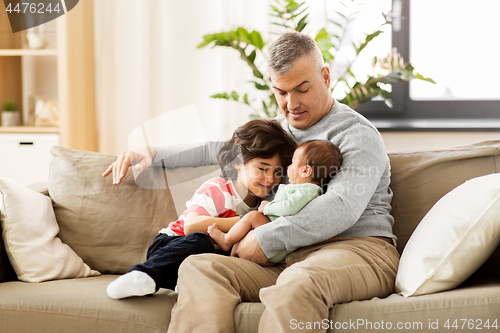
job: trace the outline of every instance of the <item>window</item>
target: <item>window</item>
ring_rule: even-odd
[[[500,57],[500,50],[494,37],[500,29],[500,21],[497,16],[500,11],[500,0],[479,0],[475,1],[459,0],[393,0],[392,44],[407,62],[411,63],[421,75],[435,79],[436,85],[414,79],[409,83],[402,83],[392,86],[394,108],[389,108],[381,101],[374,100],[361,105],[358,111],[373,120],[386,120],[405,121],[426,119],[459,124],[461,119],[468,123],[475,122],[481,127],[496,127],[500,122],[500,67],[497,62]]]

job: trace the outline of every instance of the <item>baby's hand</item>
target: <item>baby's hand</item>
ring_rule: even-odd
[[[262,213],[264,213],[264,207],[270,202],[265,200],[263,201],[262,201],[258,208],[258,211]]]

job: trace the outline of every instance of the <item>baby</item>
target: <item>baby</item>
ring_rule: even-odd
[[[259,212],[267,216],[268,220],[265,224],[281,216],[294,215],[304,207],[310,201],[323,193],[322,186],[328,183],[336,174],[342,163],[342,157],[339,148],[329,141],[323,140],[311,140],[303,143],[295,150],[292,160],[292,164],[288,168],[287,173],[290,185],[281,184],[273,201],[262,201],[258,209]],[[217,244],[225,251],[229,250],[232,246],[243,238],[251,229],[254,229],[263,224],[255,223],[254,219],[243,216],[227,233],[220,231],[215,224],[208,227],[208,233]],[[270,259],[269,262],[276,263],[282,261],[287,254],[294,251],[288,251],[284,250],[279,253]]]

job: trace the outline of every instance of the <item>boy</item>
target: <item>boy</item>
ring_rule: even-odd
[[[273,201],[262,201],[259,207],[258,212],[265,214],[268,218],[268,222],[272,221],[280,216],[294,215],[304,207],[310,201],[323,193],[322,186],[326,185],[339,169],[342,163],[342,157],[339,148],[329,141],[323,140],[312,140],[302,143],[295,151],[292,159],[292,163],[288,168],[287,172],[290,184],[286,185],[280,185]],[[226,233],[222,232],[215,224],[208,227],[208,233],[212,238],[224,251],[228,251],[232,246],[243,238],[250,230],[260,226],[251,222],[256,219],[248,218],[242,218]],[[283,250],[268,261],[276,264],[283,260],[286,255],[292,251]]]

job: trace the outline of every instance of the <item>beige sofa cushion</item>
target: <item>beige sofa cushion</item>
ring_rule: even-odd
[[[169,222],[176,220],[177,216],[169,189],[144,189],[136,185],[132,172],[129,172],[120,185],[113,185],[111,177],[103,178],[102,173],[115,161],[116,156],[72,150],[56,146],[51,151],[54,157],[49,170],[48,189],[53,202],[54,210],[60,229],[59,237],[75,251],[90,267],[103,273],[123,274],[134,265],[145,260],[148,247],[161,229],[167,226]],[[145,178],[148,173],[141,173]]]
[[[53,281],[34,284],[29,284],[17,281],[0,284],[0,332],[22,332],[81,333],[85,332],[100,333],[112,333],[116,332],[125,333],[165,333],[168,326],[171,310],[177,299],[177,294],[169,290],[163,289],[151,297],[135,297],[118,301],[109,298],[105,290],[110,282],[118,277],[114,275],[105,275],[96,277]]]
[[[498,315],[500,311],[500,285],[497,278],[492,278],[467,283],[454,290],[433,294],[409,298],[394,293],[383,299],[376,297],[370,300],[356,301],[334,305],[329,314],[329,319],[320,322],[322,327],[328,328],[328,332],[398,332],[470,332],[480,329],[484,331],[496,331],[500,322]],[[252,333],[258,331],[258,322],[266,307],[261,302],[243,302],[238,305],[234,311],[235,331],[239,333]],[[300,324],[290,321],[291,329],[298,328]],[[303,327],[314,322],[302,323]],[[451,327],[455,322],[459,328]],[[466,329],[461,330],[463,324]]]
[[[337,330],[344,332],[444,332],[490,332],[498,330],[493,325],[500,325],[498,315],[500,311],[500,285],[497,278],[483,279],[480,283],[473,282],[465,284],[454,290],[408,298],[397,294],[393,294],[386,298],[381,299],[376,297],[370,300],[358,301],[335,305],[330,312],[330,318],[335,328],[344,325],[345,330]],[[454,323],[459,327],[452,327]]]
[[[394,193],[392,204],[392,214],[395,220],[394,232],[398,239],[398,251],[401,253],[409,238],[420,221],[438,200],[450,191],[467,180],[500,171],[500,141],[488,141],[475,144],[447,149],[389,154],[391,165],[391,188]]]

